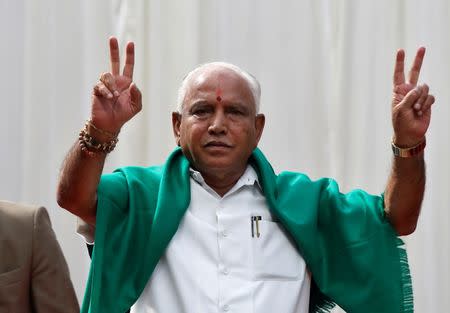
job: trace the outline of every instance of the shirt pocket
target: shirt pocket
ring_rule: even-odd
[[[252,217],[261,218],[258,222],[258,227],[256,227],[256,221],[253,221],[253,228],[251,241],[253,280],[277,280],[281,281],[286,280],[302,280],[305,274],[306,266],[304,261],[297,249],[295,244],[290,236],[279,222],[274,220],[269,214],[264,215],[256,214]]]

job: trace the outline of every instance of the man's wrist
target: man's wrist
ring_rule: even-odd
[[[96,139],[97,141],[102,142],[106,142],[111,140],[117,138],[120,132],[120,129],[117,131],[112,132],[98,127],[95,124],[92,120],[87,120],[85,125],[85,129],[89,135]]]
[[[86,122],[90,124],[90,126],[96,129],[100,129],[101,132],[105,132],[105,133],[117,136],[120,132],[123,125],[114,125],[117,123],[112,123],[103,121],[96,118],[94,117],[96,116],[91,115],[90,120],[89,118]]]
[[[416,144],[412,146],[406,146],[406,147],[403,145],[399,146],[395,143],[395,139],[392,140],[391,145],[394,156],[405,158],[407,158],[415,156],[423,153],[423,151],[426,146],[426,140],[424,136],[423,140]]]
[[[413,138],[407,138],[404,136],[398,136],[394,131],[394,133],[392,137],[392,143],[396,146],[400,148],[405,149],[410,148],[422,143],[424,140],[425,142],[425,135],[424,137],[412,139]]]
[[[95,126],[91,120],[88,120],[86,123],[84,128],[80,131],[79,136],[79,143],[81,150],[88,154],[88,155],[92,157],[98,153],[102,153],[106,154],[113,151],[118,141],[118,133],[113,133],[99,128]]]

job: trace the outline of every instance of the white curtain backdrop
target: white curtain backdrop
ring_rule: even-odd
[[[418,228],[414,234],[406,238],[414,286],[416,312],[446,312],[450,306],[449,176],[450,58],[450,4],[448,0],[380,0],[376,1],[290,0],[217,0],[128,0],[69,1],[47,0],[0,0],[0,55],[2,62],[0,116],[0,198],[45,205],[49,209],[54,227],[67,259],[80,302],[83,294],[90,261],[82,240],[75,234],[76,218],[56,205],[55,193],[59,169],[67,150],[76,140],[78,132],[89,115],[91,89],[101,72],[108,70],[108,36],[118,36],[122,48],[129,39],[136,42],[135,81],[144,93],[144,109],[122,130],[118,147],[108,158],[105,172],[124,165],[146,165],[162,163],[174,146],[169,115],[175,105],[177,88],[184,75],[197,64],[215,60],[232,62],[253,73],[262,84],[262,109],[268,122],[260,146],[277,170],[302,171],[314,178],[329,176],[336,178],[345,192],[358,187],[375,194],[383,191],[391,163],[390,140],[392,133],[390,118],[391,80],[396,49],[406,48],[408,67],[420,45],[428,47],[420,80],[429,84],[436,97],[426,151],[427,171],[427,190]]]

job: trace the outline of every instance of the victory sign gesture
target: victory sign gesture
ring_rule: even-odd
[[[412,147],[425,140],[425,135],[430,123],[431,113],[431,107],[435,100],[433,95],[429,95],[429,88],[427,84],[417,85],[422,64],[425,52],[425,48],[421,46],[418,50],[407,80],[405,81],[404,67],[405,53],[402,49],[397,52],[393,81],[392,120],[394,131],[393,143],[402,148]]]
[[[120,74],[120,59],[118,41],[114,36],[109,39],[110,53],[111,71],[102,73],[97,84],[94,86],[92,98],[91,121],[98,128],[117,135],[123,125],[141,110],[142,106],[142,98],[141,93],[133,81],[134,57],[134,42],[129,42],[126,47],[126,55],[125,64],[122,74]]]

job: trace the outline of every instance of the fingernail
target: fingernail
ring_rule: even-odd
[[[422,114],[422,111],[418,111],[417,114],[418,116],[422,116],[423,112]]]
[[[421,104],[419,103],[415,103],[414,106],[415,111],[416,110],[420,110],[421,108]]]
[[[120,95],[118,91],[116,89],[114,92],[114,96],[117,97]]]
[[[110,93],[108,93],[107,98],[109,99],[113,98],[113,95]]]

